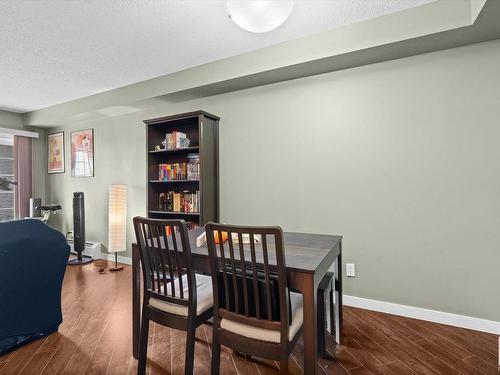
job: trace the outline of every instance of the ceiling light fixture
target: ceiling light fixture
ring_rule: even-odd
[[[294,5],[294,0],[227,0],[227,9],[229,18],[244,30],[255,33],[263,33],[271,31],[275,29],[285,22],[292,12]]]

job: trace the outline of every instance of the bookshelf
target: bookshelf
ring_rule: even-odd
[[[151,218],[159,218],[170,219],[174,218],[183,219],[198,225],[203,225],[210,221],[219,221],[218,135],[218,128],[219,118],[203,111],[197,111],[177,115],[144,120],[146,127],[147,165],[147,216]],[[186,134],[190,142],[188,147],[175,147],[175,139],[172,148],[165,149],[161,142],[166,140],[167,133]],[[188,156],[199,154],[199,175],[194,178],[186,173],[189,161]],[[161,150],[155,150],[156,146],[160,146]]]

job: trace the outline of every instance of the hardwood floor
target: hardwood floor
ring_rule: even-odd
[[[95,266],[88,265],[80,267],[68,267],[63,288],[63,306],[64,320],[58,332],[44,339],[33,342],[0,358],[0,374],[135,374],[137,363],[131,356],[131,269],[127,265],[122,272],[99,274]],[[345,307],[345,343],[340,346],[334,344],[333,339],[329,338],[328,346],[329,358],[320,360],[320,374],[383,375],[490,374],[497,374],[497,337],[493,335],[385,314]],[[185,333],[152,324],[148,352],[148,374],[183,374],[185,339]],[[277,364],[271,361],[261,360],[248,361],[226,349],[221,356],[221,374],[277,374]],[[195,374],[210,374],[211,328],[203,325],[197,331]],[[290,370],[292,374],[301,374],[303,342],[299,341],[290,359]]]

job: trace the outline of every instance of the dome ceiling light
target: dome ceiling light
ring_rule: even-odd
[[[263,33],[271,31],[277,28],[285,22],[292,12],[294,5],[294,0],[227,0],[227,10],[230,19],[244,30],[255,33]]]

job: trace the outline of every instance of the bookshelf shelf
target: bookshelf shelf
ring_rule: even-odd
[[[198,216],[201,214],[198,212],[180,212],[161,210],[149,210],[151,211],[147,211],[151,214],[171,215],[175,215],[194,216]]]
[[[199,150],[199,146],[194,146],[190,147],[180,148],[171,149],[151,150],[147,152],[150,154],[159,154],[172,153],[193,152],[198,152]]]
[[[199,180],[151,180],[148,182],[153,183],[165,184],[172,183],[199,183]]]
[[[206,222],[219,220],[218,133],[219,118],[203,111],[197,111],[171,116],[144,120],[146,127],[147,181],[147,216],[151,218],[182,219],[203,226]],[[175,136],[169,136],[168,143],[175,144],[178,136],[189,138],[191,147],[154,150],[157,145],[161,145],[167,135],[175,132]],[[199,171],[199,180],[194,180],[185,179],[188,163],[194,161],[188,159],[188,154],[199,154],[199,167],[194,169]],[[172,178],[172,174],[184,179],[172,180],[163,180],[164,177]],[[187,210],[195,210],[200,212],[178,212],[179,208]]]

